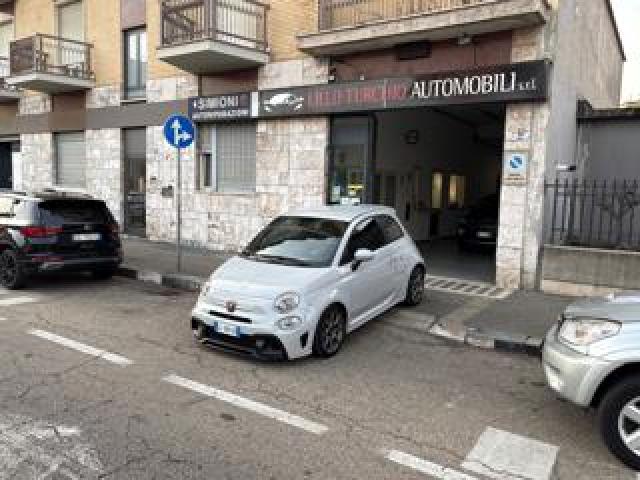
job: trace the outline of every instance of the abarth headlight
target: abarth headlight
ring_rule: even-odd
[[[579,346],[587,346],[604,339],[617,335],[620,331],[621,323],[609,320],[584,317],[577,317],[575,318],[566,318],[563,323],[558,334],[559,339],[572,345]]]
[[[212,287],[212,285],[210,281],[206,281],[201,287],[199,298],[203,300],[210,291]]]
[[[300,326],[302,322],[302,318],[295,316],[286,317],[279,319],[276,323],[277,327],[282,330],[294,330]]]
[[[274,310],[281,314],[287,314],[293,311],[298,307],[300,302],[300,298],[298,294],[293,292],[288,292],[278,296],[274,302]]]

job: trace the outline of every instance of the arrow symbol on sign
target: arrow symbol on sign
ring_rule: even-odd
[[[178,147],[182,140],[186,141],[191,140],[192,136],[187,132],[181,132],[181,124],[179,120],[175,119],[171,126],[174,132],[174,146]]]

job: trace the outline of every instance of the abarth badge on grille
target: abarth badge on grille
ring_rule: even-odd
[[[225,307],[228,312],[231,313],[235,312],[235,311],[237,308],[237,302],[233,301],[226,301],[225,303]]]

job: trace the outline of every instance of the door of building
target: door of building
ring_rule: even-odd
[[[11,143],[0,143],[0,189],[11,189],[13,185],[12,172],[12,160]]]
[[[372,203],[374,185],[373,178],[373,143],[374,119],[370,116],[351,116],[349,117],[333,117],[331,124],[331,138],[329,164],[329,177],[328,204],[351,204]]]
[[[145,199],[146,193],[146,129],[141,128],[123,130],[123,138],[124,154],[123,158],[125,179],[124,184],[124,228],[126,233],[142,237],[146,236],[146,203]]]

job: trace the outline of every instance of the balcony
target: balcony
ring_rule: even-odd
[[[89,89],[95,86],[95,78],[91,66],[91,55],[92,45],[83,42],[61,38],[43,34],[36,34],[10,43],[10,75],[5,82],[11,86],[52,94]]]
[[[400,44],[421,41],[437,41],[469,35],[476,35],[543,24],[547,21],[549,12],[548,0],[318,0],[318,32],[298,35],[298,48],[313,55],[337,55],[385,48]]]
[[[157,51],[158,58],[183,70],[197,74],[215,73],[252,68],[266,64],[269,58],[266,37],[267,6],[254,0],[163,0],[161,18],[161,45]]]
[[[5,80],[9,75],[9,63],[8,58],[4,57],[0,57],[0,103],[6,103],[15,102],[19,100],[21,93],[19,89],[13,86],[8,85]]]

